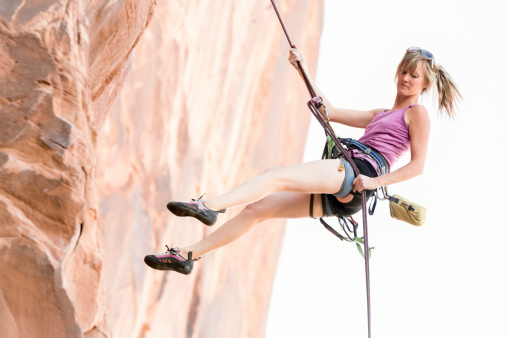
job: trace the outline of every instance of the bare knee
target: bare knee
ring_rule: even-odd
[[[277,167],[269,167],[265,169],[261,174],[262,175],[264,175],[272,173],[278,169]]]
[[[252,220],[252,224],[255,225],[269,219],[269,208],[261,200],[256,202],[248,204],[243,210],[241,213],[246,217],[250,218]]]
[[[275,179],[276,179],[277,176],[280,169],[281,168],[275,167],[270,167],[266,169],[261,173],[261,176],[268,177]]]
[[[272,186],[272,190],[275,191],[280,190],[282,185],[283,185],[283,175],[281,175],[281,169],[283,168],[277,167],[270,167],[266,169],[261,173],[261,176],[265,178],[270,185]]]

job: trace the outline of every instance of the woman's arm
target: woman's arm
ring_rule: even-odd
[[[407,110],[405,114],[405,120],[409,128],[409,132],[411,143],[411,161],[404,166],[388,174],[373,178],[370,178],[366,176],[360,175],[353,181],[354,186],[353,191],[358,191],[375,189],[379,187],[401,182],[408,180],[423,173],[424,165],[426,157],[430,128],[430,122],[428,114],[426,110],[423,106],[417,106]]]
[[[299,61],[306,74],[308,79],[315,91],[317,95],[321,97],[328,111],[330,121],[343,124],[348,126],[360,128],[364,129],[378,112],[382,111],[382,109],[377,109],[365,111],[335,108],[317,86],[313,78],[307,68],[305,59],[301,53],[295,48],[291,48],[290,53],[289,60],[293,66],[297,69],[301,77],[304,78],[302,71],[297,65],[297,61]],[[324,113],[323,108],[320,112]]]

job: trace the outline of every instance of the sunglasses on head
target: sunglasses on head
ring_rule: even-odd
[[[411,47],[407,49],[407,53],[409,51],[419,51],[421,55],[428,60],[431,60],[431,66],[433,66],[434,57],[432,53],[427,50],[422,49],[419,47]]]

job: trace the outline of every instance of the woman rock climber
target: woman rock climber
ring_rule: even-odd
[[[410,148],[411,160],[407,165],[381,176],[377,163],[368,156],[352,152],[352,157],[361,174],[355,177],[350,165],[343,164],[339,158],[313,161],[284,167],[271,168],[224,194],[205,201],[201,198],[187,202],[171,202],[166,206],[176,216],[191,216],[208,225],[215,224],[218,213],[223,213],[228,208],[247,205],[242,211],[207,237],[197,243],[181,248],[170,248],[163,254],[145,256],[146,265],[159,270],[172,270],[189,275],[193,268],[193,262],[205,254],[238,240],[263,221],[276,218],[301,218],[309,216],[309,206],[313,193],[313,216],[319,217],[328,215],[322,204],[322,194],[331,194],[337,203],[333,203],[340,212],[351,214],[361,210],[360,192],[366,190],[369,196],[377,188],[408,180],[423,173],[430,130],[430,120],[426,109],[418,104],[420,96],[436,85],[439,109],[446,112],[450,117],[454,116],[456,103],[461,96],[450,76],[441,66],[437,65],[431,53],[416,46],[407,50],[396,71],[397,94],[392,108],[363,111],[335,108],[317,87],[313,79],[309,77],[310,82],[327,107],[330,121],[354,127],[365,129],[365,135],[359,141],[374,149],[391,165]],[[305,59],[297,49],[291,48],[289,60],[302,76],[297,60],[306,74],[310,74],[306,67]]]

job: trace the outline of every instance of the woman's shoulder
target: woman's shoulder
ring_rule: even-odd
[[[427,109],[422,105],[412,105],[407,108],[405,112],[405,120],[408,126],[413,121],[419,121],[423,120],[429,122],[429,115]]]
[[[405,111],[405,115],[411,116],[424,115],[428,116],[428,112],[426,108],[422,105],[410,105]]]

